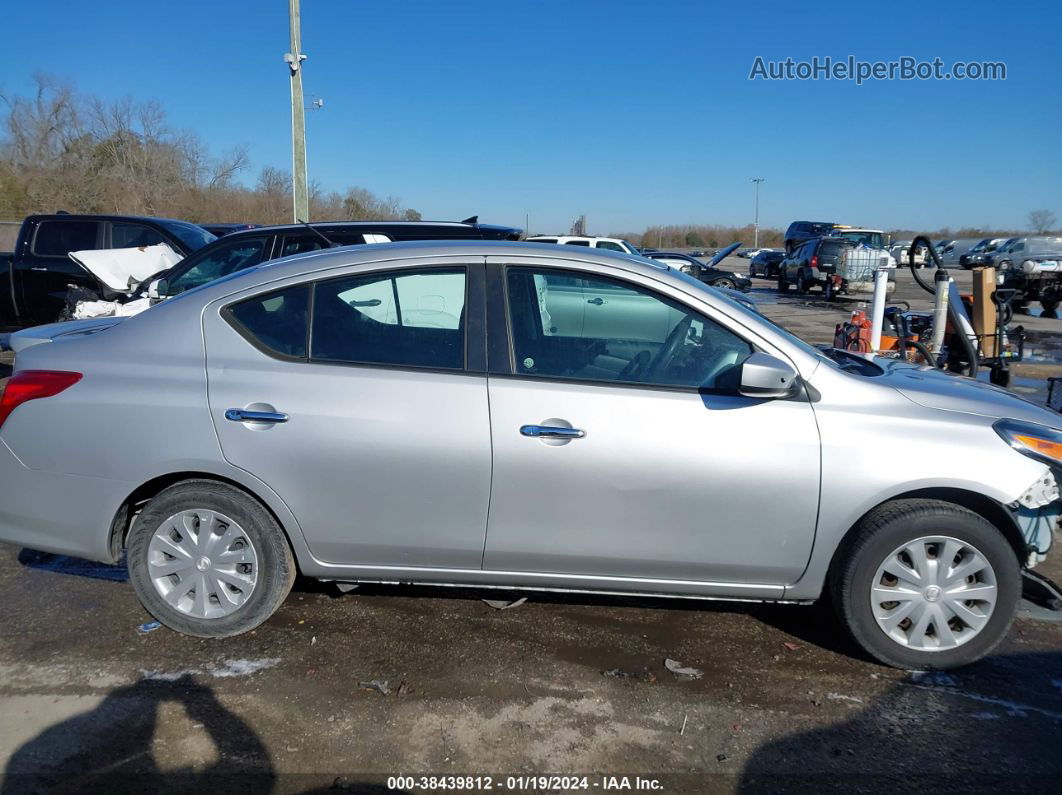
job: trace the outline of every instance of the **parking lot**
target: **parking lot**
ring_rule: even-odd
[[[222,641],[197,640],[162,628],[141,634],[137,628],[150,619],[133,596],[123,570],[5,547],[0,552],[0,600],[6,611],[0,640],[0,760],[4,793],[56,787],[82,790],[107,780],[107,787],[183,789],[220,772],[244,789],[387,791],[388,776],[419,775],[494,775],[494,789],[505,789],[508,775],[588,774],[588,789],[605,789],[606,775],[657,780],[666,792],[933,789],[944,792],[988,788],[997,780],[1017,790],[1047,787],[1062,774],[1056,747],[1062,724],[1062,622],[1028,603],[1001,648],[985,661],[951,674],[905,673],[870,662],[846,639],[828,609],[791,606],[533,594],[524,605],[498,610],[482,600],[516,598],[505,592],[373,586],[342,595],[331,586],[301,581],[276,616],[250,634]],[[753,291],[765,313],[813,343],[828,342],[854,301],[828,305],[814,297],[778,296],[767,281],[758,280]],[[1031,362],[1016,370],[1014,389],[1041,403],[1046,376],[1056,374],[1059,320],[1019,318],[1030,333]],[[926,309],[930,302],[902,271],[894,296]],[[1062,580],[1062,558],[1049,556],[1044,573]],[[672,673],[666,659],[701,671],[699,678]],[[745,272],[748,260],[733,258],[721,266]]]

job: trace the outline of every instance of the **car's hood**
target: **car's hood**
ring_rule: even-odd
[[[707,264],[712,267],[723,261],[724,259],[741,246],[740,241],[734,243],[718,252]]]
[[[81,337],[90,334],[96,333],[124,321],[125,317],[111,316],[59,322],[28,328],[12,333],[10,339],[10,347],[16,354],[20,351],[32,346],[65,338]]]
[[[999,387],[964,377],[929,368],[917,367],[892,360],[877,358],[874,362],[885,368],[883,383],[896,389],[906,398],[921,406],[997,418],[1010,418],[1023,420],[1062,429],[1062,415],[1037,405]]]

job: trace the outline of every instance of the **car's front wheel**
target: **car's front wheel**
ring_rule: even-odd
[[[285,535],[270,512],[246,493],[226,484],[204,480],[189,480],[167,488],[146,505],[130,531],[127,549],[127,563],[132,585],[145,609],[163,624],[182,633],[202,637],[227,637],[251,630],[270,617],[288,595],[297,570]]]
[[[714,282],[712,286],[723,289],[730,289],[732,290],[736,288],[736,284],[732,279],[723,278]]]
[[[1015,614],[1021,591],[1020,569],[1016,553],[997,528],[976,513],[953,504],[928,499],[908,499],[885,504],[866,516],[839,554],[831,572],[830,588],[840,618],[856,642],[868,653],[885,664],[906,669],[946,669],[969,664],[989,653],[1007,633]]]

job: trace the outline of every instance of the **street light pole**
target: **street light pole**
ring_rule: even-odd
[[[295,222],[309,221],[308,198],[305,116],[301,66],[306,57],[301,51],[301,25],[299,0],[289,0],[290,40],[290,51],[283,57],[290,69],[292,117],[292,162],[293,212]]]
[[[755,209],[754,232],[754,248],[758,248],[758,215],[759,193],[760,183],[764,182],[765,178],[753,178],[752,181],[756,185],[755,194]]]

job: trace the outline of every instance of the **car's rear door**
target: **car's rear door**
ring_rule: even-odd
[[[760,345],[754,334],[737,333],[720,313],[702,313],[644,284],[527,260],[489,260],[490,295],[506,297],[492,302],[491,348],[490,403],[494,461],[493,483],[484,569],[527,573],[532,583],[553,576],[587,587],[711,591],[704,583],[746,584],[750,594],[764,595],[799,577],[810,555],[817,514],[820,472],[818,428],[807,396],[776,401],[742,397],[731,389],[740,361]],[[582,279],[587,295],[622,289],[632,296],[593,308],[610,315],[577,336],[558,332],[580,326],[558,315],[578,305],[550,302],[554,280],[566,284]],[[511,350],[498,351],[497,338],[511,328]],[[669,581],[653,587],[648,580]]]
[[[373,567],[480,569],[492,472],[482,313],[482,262],[433,260],[381,265],[378,270],[353,272],[266,290],[212,305],[204,316],[210,410],[226,460],[260,478],[284,500],[300,524],[312,554],[322,562]]]

